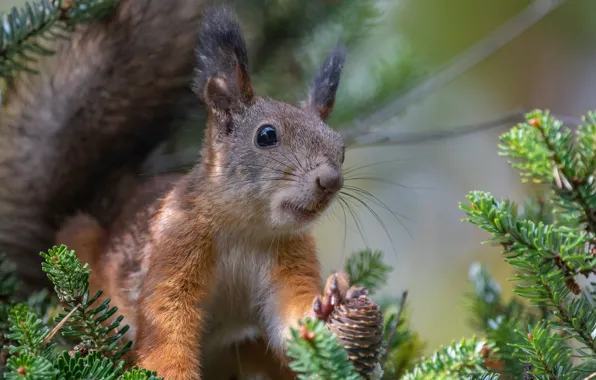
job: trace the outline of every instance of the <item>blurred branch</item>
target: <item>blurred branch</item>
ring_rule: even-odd
[[[446,139],[458,137],[499,127],[510,127],[513,125],[525,120],[524,116],[531,109],[518,108],[494,119],[477,123],[456,127],[447,128],[445,129],[441,128],[437,131],[430,131],[408,133],[393,131],[377,131],[361,136],[345,136],[347,144],[352,144],[360,146],[398,145],[417,144]],[[575,126],[583,123],[582,120],[576,117],[561,115],[554,115],[560,120],[566,124]]]
[[[446,130],[440,127],[438,131],[405,133],[396,131],[380,131],[361,136],[352,136],[343,134],[347,145],[353,144],[360,147],[373,146],[417,144],[458,137],[495,128],[508,127],[525,120],[524,115],[532,109],[519,108],[487,121],[456,127],[451,127]],[[171,154],[155,155],[148,161],[143,169],[144,176],[148,176],[185,169],[197,161],[199,157],[198,149],[192,148]],[[583,123],[581,119],[576,117],[554,114],[552,115],[569,126],[576,126]]]
[[[398,326],[401,321],[401,316],[405,308],[406,301],[408,294],[408,290],[404,290],[402,293],[398,311],[396,317],[391,326],[389,335],[387,341],[385,345],[385,353],[380,363],[383,368],[387,360],[389,354],[389,350],[391,346],[397,330]]]
[[[476,65],[492,55],[501,48],[510,42],[564,3],[567,0],[535,0],[526,8],[503,24],[487,37],[475,44],[466,51],[454,59],[442,69],[402,96],[390,102],[376,111],[360,120],[356,120],[350,125],[340,129],[344,130],[348,141],[354,139],[370,132],[372,127],[388,121],[415,103],[419,102],[427,96],[466,72]]]
[[[503,24],[491,34],[454,59],[451,63],[434,75],[402,96],[387,104],[363,119],[353,121],[350,125],[338,129],[343,133],[346,144],[371,145],[392,145],[415,144],[460,136],[523,121],[526,110],[521,109],[512,111],[493,120],[451,129],[447,131],[408,133],[388,131],[375,131],[373,126],[390,120],[401,112],[461,75],[477,64],[490,56],[563,4],[567,0],[535,0],[526,8]],[[156,157],[148,161],[144,169],[145,175],[150,175],[183,169],[198,160],[198,150],[192,148],[177,153]],[[572,124],[580,124],[581,120],[574,118],[557,115],[560,120]]]

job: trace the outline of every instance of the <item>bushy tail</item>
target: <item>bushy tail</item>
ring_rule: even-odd
[[[69,40],[55,40],[56,54],[38,61],[37,74],[22,73],[9,82],[0,117],[0,251],[6,252],[18,264],[18,276],[30,286],[39,286],[43,280],[37,253],[52,246],[56,230],[65,217],[79,210],[89,212],[102,223],[110,223],[132,186],[138,167],[157,146],[174,132],[173,121],[179,113],[182,101],[194,98],[189,88],[193,65],[193,55],[202,9],[209,4],[201,0],[121,0],[119,7],[108,19],[79,27]]]

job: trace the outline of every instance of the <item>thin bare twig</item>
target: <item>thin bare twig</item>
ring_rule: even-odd
[[[585,380],[593,379],[596,378],[596,372],[595,372],[591,374],[584,379]]]
[[[67,322],[68,320],[81,305],[79,304],[74,308],[63,318],[61,322],[56,325],[53,329],[44,339],[40,345],[44,345],[48,343]]]
[[[524,121],[524,115],[531,110],[520,108],[508,112],[491,120],[481,122],[458,127],[442,128],[436,131],[428,131],[408,133],[393,131],[379,131],[356,137],[348,143],[360,146],[401,145],[408,145],[417,144],[457,137],[504,126],[510,127],[519,122]],[[570,126],[576,126],[582,124],[582,120],[576,117],[552,114],[552,116],[560,120],[564,123]]]
[[[379,110],[364,118],[354,121],[340,129],[346,142],[350,144],[354,143],[367,145],[386,144],[412,144],[452,137],[500,126],[511,121],[519,121],[523,115],[521,111],[516,111],[494,120],[460,128],[455,130],[436,132],[424,132],[411,134],[377,131],[373,131],[374,126],[388,120],[466,72],[472,67],[486,59],[564,3],[567,0],[536,0],[526,8],[503,24],[488,36],[457,57],[436,74],[394,101],[387,104]],[[195,161],[198,156],[198,150],[191,149],[158,158],[147,165],[144,170],[150,175],[178,169]]]
[[[479,41],[466,51],[454,59],[441,70],[402,96],[362,119],[354,121],[348,126],[342,128],[349,139],[368,133],[372,126],[376,126],[391,119],[398,114],[463,74],[479,63],[486,59],[563,4],[567,0],[535,0],[530,5],[503,24],[487,37]]]
[[[389,349],[396,334],[397,329],[404,309],[405,309],[405,305],[408,293],[408,290],[403,290],[398,311],[396,317],[391,326],[390,329],[389,337],[388,337],[385,349],[385,354],[380,362],[381,368],[384,368],[385,363],[388,357],[390,351]]]
[[[531,109],[520,108],[508,112],[491,120],[481,122],[458,127],[440,128],[436,131],[429,131],[409,133],[393,131],[381,131],[362,136],[347,142],[348,144],[352,144],[363,147],[390,145],[411,145],[458,137],[487,130],[506,126],[510,127],[519,122],[524,121],[524,115]],[[197,161],[199,154],[198,149],[187,149],[182,151],[157,157],[148,162],[143,169],[143,176],[152,176],[157,174],[179,170]],[[581,118],[563,115],[553,114],[551,115],[571,127],[582,124]]]

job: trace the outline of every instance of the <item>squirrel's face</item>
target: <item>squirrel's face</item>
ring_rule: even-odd
[[[284,103],[255,96],[250,80],[245,43],[238,24],[229,10],[221,8],[204,17],[197,50],[198,63],[193,89],[206,105],[209,116],[201,169],[218,193],[215,198],[229,211],[227,219],[243,215],[241,219],[232,222],[262,230],[263,227],[276,231],[292,231],[308,225],[326,210],[343,185],[342,165],[344,158],[344,146],[341,136],[325,123],[333,108],[341,71],[345,58],[342,49],[335,49],[325,61],[312,82],[307,100],[301,108]]]
[[[234,118],[232,132],[226,143],[222,144],[227,153],[219,157],[228,162],[217,165],[228,168],[225,175],[226,183],[225,189],[229,189],[229,196],[250,199],[250,203],[244,205],[246,212],[263,216],[263,222],[269,227],[277,231],[284,231],[306,226],[317,219],[329,206],[343,186],[342,166],[344,158],[344,144],[341,135],[327,126],[317,114],[280,102],[256,97],[252,104]]]

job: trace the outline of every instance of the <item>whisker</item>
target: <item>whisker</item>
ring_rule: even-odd
[[[399,187],[410,190],[414,189],[421,190],[429,190],[433,188],[426,187],[410,186],[401,184],[387,179],[375,177],[371,177],[367,176],[365,177],[350,177],[344,178],[344,181],[364,180],[369,181],[373,181],[381,183],[393,185]],[[412,191],[413,194],[417,194],[416,193]]]
[[[366,248],[369,248],[368,240],[367,240],[363,231],[363,226],[361,221],[350,204],[344,199],[340,197],[337,199],[341,199],[351,215],[359,232],[361,237],[365,244]]]
[[[339,198],[339,202],[338,203],[342,209],[344,220],[344,230],[343,243],[341,253],[340,267],[343,268],[345,264],[346,253],[347,237],[347,217],[345,209],[345,207],[341,201],[345,202],[343,199]]]
[[[390,163],[400,162],[408,160],[409,159],[397,159],[395,160],[391,160],[378,162],[372,163],[369,164],[356,167],[352,167],[348,168],[344,171],[344,175],[351,173],[357,170],[359,170],[370,167],[383,164]]]
[[[294,150],[290,150],[290,152],[294,159],[298,167],[304,172],[306,172],[305,168],[302,165],[299,159]],[[284,152],[279,152],[289,161],[291,161],[285,154]]]
[[[389,212],[397,219],[403,218],[404,219],[413,222],[412,219],[402,214],[395,212],[377,197],[373,194],[366,190],[355,186],[344,186],[343,188],[347,190],[355,191],[359,193],[368,197],[372,201]]]
[[[359,198],[351,194],[346,193],[342,193],[342,194],[351,198],[363,205],[375,218],[384,231],[391,244],[396,255],[397,257],[397,250],[393,240],[384,222],[383,222],[381,217],[365,202]]]
[[[274,177],[263,177],[251,179],[240,179],[245,182],[256,181],[262,182],[268,180],[268,179],[275,180],[283,180],[291,182],[300,182],[298,179],[279,176],[279,174],[277,173],[268,173],[266,174],[277,175]],[[228,176],[224,174],[212,174],[205,178],[207,179],[211,179],[228,178]],[[236,183],[237,180],[233,178],[229,178],[228,184],[229,183]]]
[[[266,169],[277,172],[285,174],[292,176],[299,176],[294,173],[285,171],[281,169],[268,166],[264,165],[252,164],[229,164],[225,165],[209,164],[205,164],[207,167],[223,169],[227,169],[239,167],[248,168],[255,168]],[[289,167],[293,170],[296,168]],[[283,166],[288,166],[286,165],[282,163]]]
[[[301,178],[294,173],[288,172],[280,169],[263,166],[258,168],[262,170],[262,171],[271,174],[281,174],[285,176],[296,178]],[[223,166],[211,165],[210,168],[220,169],[224,169],[226,170],[232,168],[241,167],[245,167],[244,165],[230,166]],[[226,172],[215,174],[213,173],[209,173],[208,177],[215,178],[222,177],[226,177],[231,176]]]
[[[286,162],[283,162],[269,155],[266,155],[262,157],[264,157],[283,166],[289,166],[292,171],[297,171],[297,169],[295,166],[291,165]],[[282,152],[282,154],[286,160],[290,162],[291,164],[291,160],[289,160]]]
[[[402,218],[403,218],[410,221],[412,220],[400,214],[395,212],[383,204],[379,204],[374,200],[369,198],[365,198],[371,201],[376,204],[390,212],[396,220],[402,227],[410,237],[410,238],[414,238],[410,231],[405,224],[401,219]],[[361,202],[363,202],[363,200],[357,197],[353,194],[347,193],[349,192],[342,191],[342,194],[351,196],[357,198]],[[351,191],[357,191],[357,193],[361,195],[366,197],[368,195],[367,194],[360,192],[356,190],[365,191],[361,189],[355,189]]]
[[[291,182],[301,182],[296,179],[279,176],[274,176],[276,177],[263,177],[247,179],[242,179],[242,182],[236,182],[239,181],[233,178],[232,178],[227,182],[230,183],[240,183],[249,182],[247,183],[254,182],[262,182],[268,180],[283,180]],[[222,175],[212,175],[207,178],[219,178],[226,177],[228,176]],[[274,174],[276,173],[272,173],[270,174]]]

